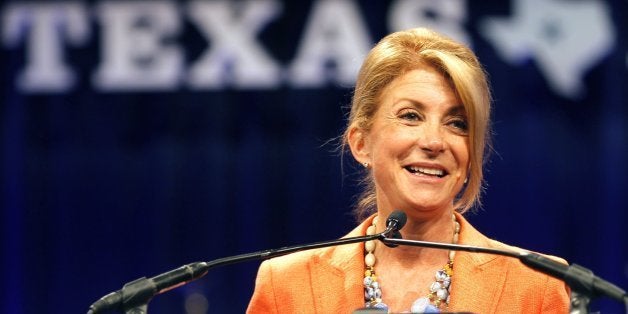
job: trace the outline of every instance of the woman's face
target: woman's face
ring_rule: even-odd
[[[445,77],[429,65],[407,73],[395,79],[383,90],[379,100],[379,107],[374,116],[371,130],[364,133],[360,131],[355,132],[352,148],[358,161],[372,165],[372,173],[375,181],[378,209],[385,212],[400,209],[406,211],[409,215],[422,213],[426,214],[435,210],[452,208],[454,199],[463,186],[469,163],[468,125],[464,107]]]

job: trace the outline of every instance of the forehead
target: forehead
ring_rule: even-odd
[[[444,74],[431,66],[425,66],[407,72],[396,78],[385,87],[380,94],[379,100],[380,106],[385,105],[393,105],[398,102],[406,100],[424,105],[446,105],[447,107],[456,106],[461,106],[462,104],[450,80],[446,78]]]

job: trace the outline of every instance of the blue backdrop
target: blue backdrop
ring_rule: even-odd
[[[341,237],[356,224],[350,212],[357,190],[355,169],[347,156],[343,163],[332,140],[342,132],[356,68],[369,46],[394,29],[428,25],[470,44],[486,67],[494,95],[494,152],[487,166],[487,186],[482,209],[467,216],[485,234],[503,242],[562,257],[593,270],[598,275],[627,289],[628,285],[628,201],[628,106],[626,1],[513,0],[509,1],[372,1],[328,0],[292,2],[270,1],[132,1],[8,2],[2,6],[0,138],[1,274],[0,313],[80,313],[101,296],[136,278],[155,275],[194,261],[205,261],[241,253]],[[253,289],[257,261],[215,269],[200,280],[156,297],[149,308],[151,313],[243,312]],[[592,309],[613,313],[624,311],[615,300],[599,299]]]

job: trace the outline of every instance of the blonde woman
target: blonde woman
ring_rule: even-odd
[[[489,140],[490,94],[485,73],[473,52],[466,46],[430,30],[420,28],[393,33],[384,38],[370,51],[361,68],[356,84],[351,111],[342,144],[364,168],[367,185],[355,209],[362,222],[346,236],[357,236],[383,231],[385,218],[395,209],[404,211],[409,219],[400,234],[406,239],[462,244],[513,250],[521,250],[490,239],[478,232],[462,215],[478,203],[483,183],[483,163]],[[479,313],[566,313],[569,308],[569,292],[563,282],[528,268],[515,259],[500,256],[413,247],[390,248],[375,241],[302,252],[264,261],[259,270],[255,291],[248,308],[249,313],[348,313],[361,308],[381,308],[393,312],[440,312],[468,311]]]

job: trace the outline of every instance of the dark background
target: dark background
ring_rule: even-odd
[[[90,78],[101,57],[100,25],[92,18],[89,40],[80,47],[65,47],[66,60],[79,77],[73,89],[60,92],[23,91],[16,87],[16,74],[26,65],[27,44],[3,45],[0,51],[0,204],[1,210],[0,313],[82,313],[94,300],[136,278],[155,275],[194,261],[206,261],[235,254],[341,237],[356,224],[350,212],[358,190],[355,166],[347,155],[343,165],[334,140],[342,131],[351,97],[351,88],[332,81],[318,88],[295,88],[286,83],[274,89],[239,89],[231,86],[197,91],[183,86],[172,91],[102,91],[94,87]],[[613,47],[584,71],[582,95],[573,97],[555,91],[533,55],[515,65],[506,61],[482,32],[481,21],[488,17],[510,18],[517,15],[516,1],[465,2],[467,18],[463,26],[489,75],[494,95],[494,152],[486,168],[487,187],[482,210],[466,215],[478,229],[493,238],[514,245],[559,256],[593,270],[598,275],[624,288],[628,287],[627,193],[628,189],[628,139],[626,1],[548,1],[554,3],[601,3],[611,27]],[[214,269],[200,280],[154,298],[149,309],[151,313],[243,312],[252,292],[258,261]],[[312,5],[310,1],[283,3],[282,13],[259,33],[258,41],[276,61],[284,65],[293,60]],[[355,1],[373,43],[390,31],[386,19],[391,2]],[[188,60],[195,60],[208,44],[190,21],[183,16],[183,27],[177,39]],[[620,303],[603,298],[593,303],[592,309],[612,313],[624,311]],[[83,2],[91,10],[98,2]]]

